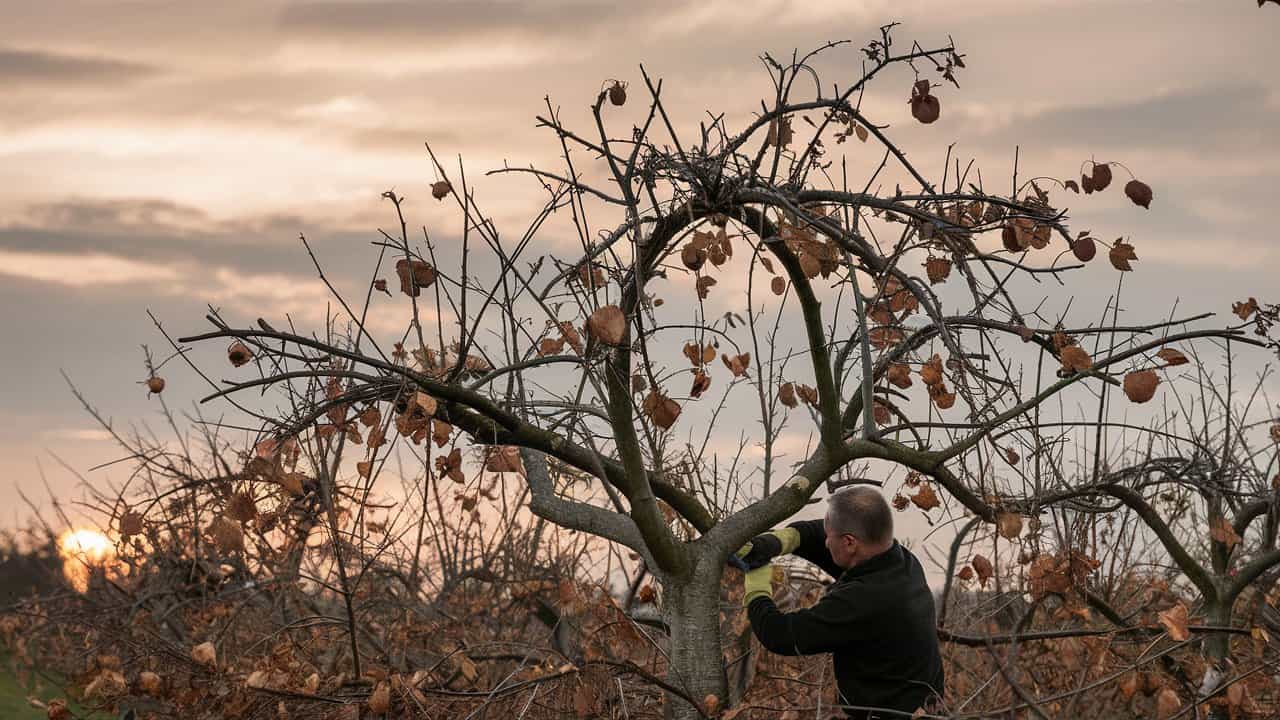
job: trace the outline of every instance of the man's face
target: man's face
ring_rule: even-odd
[[[828,518],[824,517],[825,544],[837,566],[847,569],[855,565],[858,557],[859,541],[851,534],[839,534],[833,530]]]

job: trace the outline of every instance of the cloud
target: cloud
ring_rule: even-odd
[[[15,84],[20,87],[24,85],[67,85],[74,86],[95,85],[100,86],[105,83],[127,83],[155,75],[159,69],[148,65],[102,57],[61,54],[47,51],[10,48],[0,48],[0,82]]]
[[[178,274],[173,268],[102,254],[65,255],[60,254],[13,251],[0,249],[0,274],[77,287],[109,285],[128,283],[171,281],[177,278]]]
[[[288,5],[278,16],[276,28],[288,37],[353,40],[374,39],[380,42],[395,38],[411,39],[420,43],[442,42],[457,44],[474,41],[475,36],[515,35],[528,38],[573,35],[648,14],[655,8],[669,3],[635,3],[613,6],[604,3],[549,0],[534,3],[503,0],[475,0],[466,2],[313,2]]]
[[[96,441],[112,441],[112,436],[108,431],[98,428],[77,428],[63,427],[44,430],[39,433],[40,439],[48,441],[73,441],[77,442]]]
[[[1051,106],[1000,122],[998,118],[982,117],[976,109],[969,112],[972,129],[1005,144],[1024,142],[1032,138],[1052,146],[1103,147],[1115,149],[1158,148],[1182,148],[1201,153],[1206,146],[1255,147],[1274,133],[1274,111],[1268,108],[1269,89],[1254,85],[1213,85],[1175,89],[1126,101]]]
[[[360,227],[340,216],[306,218],[288,213],[270,213],[225,219],[213,218],[199,208],[160,198],[70,198],[27,205],[11,221],[0,226],[0,251],[16,254],[59,256],[110,256],[120,260],[110,266],[113,276],[123,272],[126,262],[136,269],[187,265],[199,274],[207,267],[238,267],[248,272],[311,275],[310,263],[298,237],[305,233],[320,253],[339,264],[367,254],[367,243],[356,241],[354,235],[374,236],[370,226]],[[44,266],[31,261],[28,277]]]

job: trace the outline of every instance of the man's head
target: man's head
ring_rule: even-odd
[[[893,544],[893,518],[889,505],[877,489],[864,486],[855,486],[842,489],[828,497],[829,506],[824,521],[826,545],[835,563],[842,568],[848,569],[889,549]]]

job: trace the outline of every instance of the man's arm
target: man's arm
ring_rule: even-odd
[[[809,608],[789,613],[780,612],[770,596],[762,595],[750,601],[748,615],[753,632],[761,644],[771,652],[782,655],[810,655],[830,652],[855,640],[864,619],[855,604],[837,594],[827,594],[816,604]]]
[[[789,523],[788,527],[796,529],[800,536],[800,544],[792,553],[816,565],[833,578],[839,578],[844,569],[837,566],[825,544],[825,532],[822,518]]]

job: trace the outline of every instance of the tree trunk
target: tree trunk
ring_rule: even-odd
[[[1202,696],[1214,691],[1226,680],[1229,670],[1227,662],[1230,654],[1230,635],[1226,633],[1208,633],[1204,639],[1203,653],[1208,665],[1199,691]],[[1211,604],[1205,608],[1207,623],[1227,628],[1231,623],[1231,600],[1218,605]],[[1212,705],[1207,716],[1209,720],[1226,720],[1230,714],[1224,706]]]
[[[727,705],[728,689],[722,654],[720,628],[720,582],[724,567],[707,568],[708,561],[696,562],[692,577],[684,580],[663,579],[663,615],[670,629],[668,682],[702,704],[708,695],[715,695],[721,708]],[[688,720],[702,717],[702,713],[680,697],[668,692],[665,716],[673,720]]]

